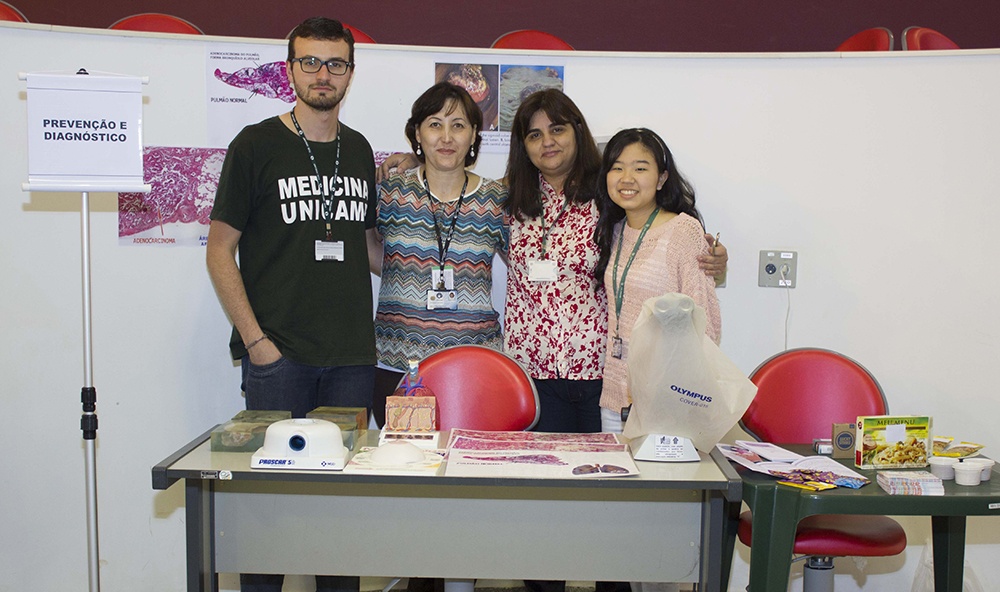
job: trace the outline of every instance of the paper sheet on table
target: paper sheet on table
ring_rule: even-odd
[[[450,440],[445,474],[451,476],[562,478],[610,477],[637,475],[639,471],[625,445],[619,442],[616,434],[553,434],[530,432],[478,432],[463,430],[454,430]]]

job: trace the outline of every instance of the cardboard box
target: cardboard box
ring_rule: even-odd
[[[386,400],[386,420],[385,429],[389,431],[406,432],[427,432],[436,430],[438,424],[437,417],[436,398],[432,396],[388,396]]]
[[[854,458],[855,454],[855,444],[857,423],[833,423],[832,436],[833,451],[831,456],[834,458]]]
[[[905,468],[926,467],[928,457],[932,448],[932,419],[927,416],[862,416],[857,419],[855,450],[855,465],[864,469]]]

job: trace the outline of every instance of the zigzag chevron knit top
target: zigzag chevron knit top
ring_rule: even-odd
[[[426,193],[420,169],[413,169],[401,175],[394,175],[380,184],[376,229],[382,237],[384,253],[375,327],[378,362],[405,372],[408,359],[421,359],[442,348],[462,344],[475,344],[502,350],[503,342],[498,315],[492,304],[492,265],[494,254],[507,249],[508,235],[503,208],[507,195],[506,189],[497,181],[471,178],[457,218],[445,265],[454,269],[454,287],[458,295],[458,310],[427,308],[427,294],[431,287],[431,273],[440,264],[434,215],[437,211],[438,226],[446,237],[457,202],[440,202]]]

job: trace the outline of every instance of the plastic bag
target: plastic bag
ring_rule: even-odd
[[[648,434],[664,434],[689,438],[697,449],[707,453],[734,426],[753,400],[757,388],[705,333],[706,313],[687,295],[671,293],[645,301],[632,333],[628,359],[628,379],[633,405],[623,432],[626,437],[634,438]]]
[[[931,541],[927,539],[921,557],[914,576],[911,592],[934,592],[933,550]],[[963,577],[963,592],[985,592],[983,587],[975,573],[970,562],[966,560],[964,564]]]

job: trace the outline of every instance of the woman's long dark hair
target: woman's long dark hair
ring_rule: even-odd
[[[656,192],[656,204],[661,209],[678,214],[685,213],[704,223],[702,218],[696,207],[694,189],[678,170],[671,152],[662,139],[654,132],[645,128],[633,128],[617,132],[607,144],[604,153],[596,190],[599,197],[600,216],[595,232],[595,240],[599,246],[600,256],[595,271],[595,279],[602,284],[611,253],[615,225],[625,217],[625,211],[611,200],[607,187],[607,175],[626,147],[638,143],[648,150],[654,157],[658,176],[666,170],[668,177],[663,187]]]
[[[542,202],[539,190],[538,169],[531,161],[527,153],[524,141],[527,135],[532,117],[539,111],[544,112],[553,123],[567,125],[574,130],[576,145],[576,157],[563,189],[564,193],[571,202],[586,203],[595,198],[594,190],[601,162],[596,143],[579,108],[562,92],[556,89],[548,89],[533,93],[522,102],[515,115],[512,127],[508,163],[506,175],[509,192],[507,207],[512,216],[520,220],[537,217],[542,213]]]

